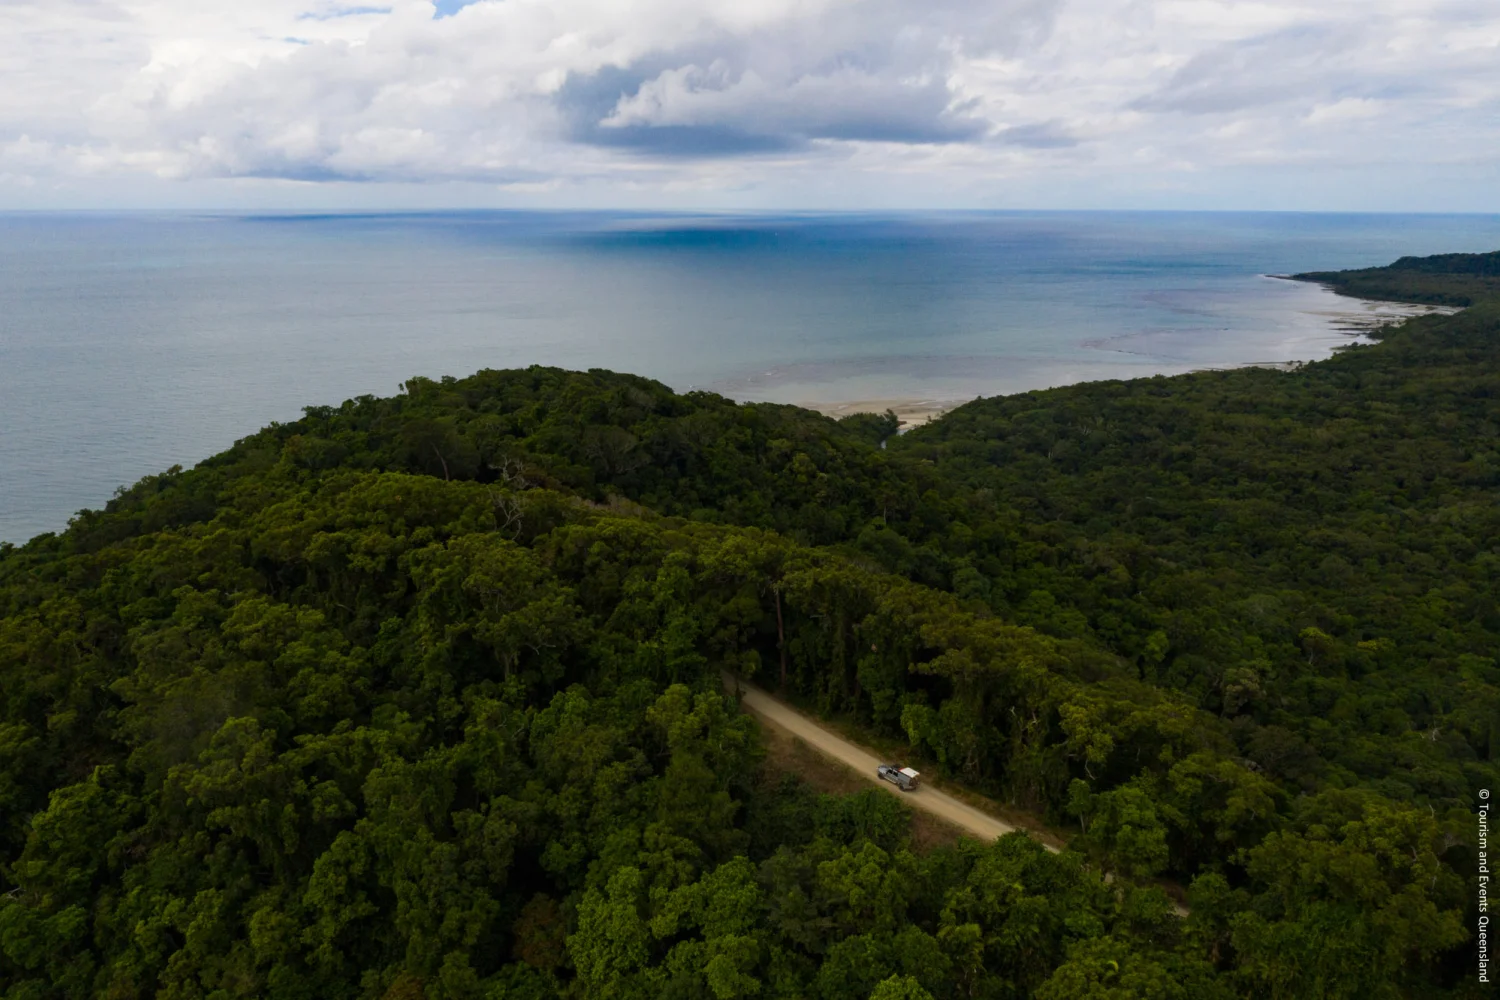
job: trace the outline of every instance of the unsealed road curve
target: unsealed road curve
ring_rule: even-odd
[[[871,782],[897,796],[910,807],[930,813],[985,841],[991,841],[1019,829],[929,786],[921,786],[914,792],[902,792],[892,784],[877,778],[876,767],[883,762],[867,751],[825,728],[758,687],[725,673],[725,688],[732,693],[738,692],[741,706],[752,714],[798,738],[824,755],[846,765]],[[1048,850],[1056,852],[1058,848],[1045,844]]]

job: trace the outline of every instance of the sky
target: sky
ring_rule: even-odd
[[[1500,0],[436,0],[0,0],[0,208],[361,208],[996,209],[1069,208],[1500,212]]]

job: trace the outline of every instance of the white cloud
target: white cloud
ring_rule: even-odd
[[[1242,179],[1252,167],[1290,192],[1343,191],[1327,179],[1358,163],[1372,198],[1420,189],[1422,177],[1444,175],[1442,207],[1498,208],[1495,161],[1500,130],[1500,6],[1489,0],[693,0],[444,0],[439,10],[426,0],[259,0],[252,4],[182,0],[10,0],[0,8],[0,202],[26,203],[40,187],[56,200],[98,203],[131,185],[147,184],[161,202],[188,188],[239,197],[257,184],[279,193],[290,180],[337,200],[360,188],[390,197],[390,183],[564,202],[699,200],[915,204],[1067,203],[1083,190],[1129,203],[1141,196],[1170,204],[1174,184],[1193,204],[1279,190]]]
[[[1325,104],[1316,105],[1306,117],[1307,122],[1313,124],[1370,119],[1379,117],[1384,109],[1385,102],[1370,98],[1344,98]]]

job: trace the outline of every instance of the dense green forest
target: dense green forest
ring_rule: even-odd
[[[1343,294],[1377,300],[1402,301],[1465,307],[1480,301],[1500,299],[1500,250],[1486,254],[1446,254],[1427,257],[1404,257],[1389,266],[1334,272],[1312,272],[1295,275],[1297,279],[1325,284]]]
[[[56,534],[0,549],[0,987],[5,998],[826,998],[836,1000],[1474,997],[1474,796],[1500,782],[1500,317],[1493,256],[1452,255],[1315,279],[1368,294],[1469,305],[1457,316],[1416,319],[1320,364],[1099,383],[978,401],[899,437],[889,414],[832,420],[794,407],[742,404],[625,375],[534,368],[407,383],[401,397],[355,399],[255,433],[198,467],[147,478]],[[911,751],[923,765],[1071,832],[1067,851],[1053,855],[1019,833],[990,844],[918,847],[902,803],[881,791],[828,796],[769,766],[755,726],[722,691],[727,669]],[[1177,917],[1163,884],[1185,887],[1191,914]]]

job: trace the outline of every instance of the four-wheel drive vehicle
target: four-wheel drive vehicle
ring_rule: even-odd
[[[920,773],[906,766],[891,764],[882,764],[877,767],[877,774],[881,779],[889,781],[896,785],[904,791],[915,791],[920,778]]]

